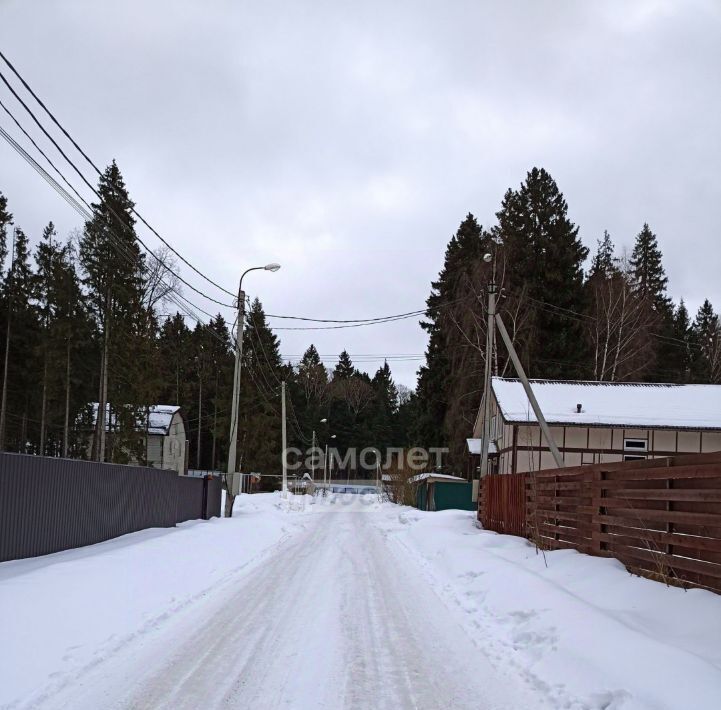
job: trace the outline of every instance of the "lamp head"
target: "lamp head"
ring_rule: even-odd
[[[264,269],[269,271],[274,272],[278,271],[280,268],[280,264],[274,263],[269,263],[263,267]]]
[[[491,253],[486,253],[483,257],[484,262],[489,263],[491,262],[492,258],[493,258]]]

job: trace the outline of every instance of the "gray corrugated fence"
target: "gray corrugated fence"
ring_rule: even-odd
[[[25,558],[96,543],[128,533],[152,527],[173,527],[178,521],[208,517],[219,513],[220,504],[218,495],[217,513],[208,491],[221,482],[187,479],[172,471],[149,468],[7,453],[0,453],[0,561]]]

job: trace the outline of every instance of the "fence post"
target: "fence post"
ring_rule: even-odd
[[[590,537],[590,545],[589,554],[600,555],[603,548],[603,544],[601,540],[600,534],[606,530],[606,526],[599,521],[597,517],[603,514],[602,502],[603,492],[601,485],[601,481],[605,479],[605,473],[599,469],[591,469],[591,508],[592,506]]]
[[[209,477],[204,474],[203,479],[202,498],[202,506],[201,517],[204,521],[208,519],[208,481]]]

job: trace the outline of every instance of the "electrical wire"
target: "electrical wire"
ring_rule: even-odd
[[[103,174],[98,167],[83,150],[45,104],[33,90],[6,56],[0,50],[0,56],[17,78],[55,124],[83,157],[94,169],[99,176]],[[208,277],[184,257],[151,226],[139,212],[133,207],[130,211],[168,248],[184,263],[201,277],[227,295],[235,298],[235,294]],[[3,80],[17,98],[15,93],[3,76]]]

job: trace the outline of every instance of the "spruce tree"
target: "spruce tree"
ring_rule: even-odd
[[[335,367],[333,373],[333,379],[349,379],[355,372],[355,368],[347,351],[343,350],[340,354],[338,362]]]
[[[664,316],[670,308],[670,300],[667,295],[666,290],[668,281],[662,262],[662,254],[659,248],[656,235],[652,232],[648,224],[644,223],[643,228],[636,238],[630,261],[635,289],[640,297],[650,302],[655,310]]]
[[[30,435],[29,428],[36,418],[31,415],[34,410],[38,393],[37,382],[37,348],[39,337],[39,327],[37,310],[34,300],[35,277],[30,266],[28,238],[22,229],[15,227],[13,237],[14,245],[10,267],[2,284],[3,303],[6,310],[4,341],[4,363],[2,393],[0,397],[0,451],[10,447],[17,451],[33,452],[31,440],[37,440],[34,435]],[[9,431],[8,416],[13,416],[12,437]]]
[[[668,347],[668,358],[664,363],[668,380],[677,383],[686,383],[690,381],[691,373],[691,341],[692,333],[690,316],[682,298],[673,314],[672,327],[669,334]]]
[[[390,368],[385,360],[383,366],[376,371],[371,383],[375,394],[369,422],[371,438],[375,445],[382,451],[389,447],[399,445],[399,435],[396,417],[398,410],[398,390],[393,380]]]
[[[127,461],[129,456],[143,459],[142,439],[135,430],[147,403],[148,341],[155,324],[153,314],[146,310],[143,303],[145,288],[145,260],[139,248],[134,229],[133,206],[117,164],[113,161],[100,178],[98,186],[99,202],[93,204],[93,216],[86,224],[80,244],[80,259],[84,272],[84,283],[88,297],[88,304],[97,323],[101,341],[101,353],[99,371],[98,409],[92,448],[92,459]],[[110,447],[106,447],[107,415],[111,414],[113,428]]]
[[[590,280],[597,276],[605,278],[609,278],[619,272],[615,255],[615,246],[607,230],[604,230],[604,234],[602,239],[597,241],[597,249],[592,259],[591,267],[589,271],[588,278]]]
[[[492,238],[469,212],[447,245],[443,267],[427,301],[426,319],[420,323],[429,335],[425,361],[418,374],[416,420],[412,429],[411,440],[424,447],[449,447],[449,465],[460,470],[466,458],[466,438],[472,427],[480,400],[485,356],[485,305],[483,301],[491,267],[482,258],[495,247]]]
[[[691,376],[694,383],[711,383],[716,384],[721,382],[721,326],[717,315],[708,299],[706,299],[699,309],[692,325],[690,338],[691,346]]]
[[[630,265],[635,294],[646,305],[651,322],[650,331],[654,341],[654,351],[649,360],[649,368],[644,378],[648,381],[666,381],[673,378],[673,373],[669,374],[666,364],[674,358],[674,346],[671,340],[674,331],[673,316],[673,304],[666,291],[668,282],[662,262],[662,256],[656,236],[651,230],[648,224],[644,223],[643,228],[636,238],[630,261]]]
[[[567,379],[579,376],[588,362],[582,322],[578,315],[584,311],[583,264],[588,252],[578,237],[578,227],[569,219],[567,203],[552,177],[544,169],[532,168],[519,190],[508,190],[497,215],[498,224],[496,235],[502,246],[502,273],[506,273],[503,284],[507,298],[501,308],[517,341],[520,356],[529,376]]]
[[[7,255],[7,229],[13,222],[13,215],[7,210],[7,199],[0,191],[0,270],[1,270],[5,262]]]
[[[246,315],[241,386],[238,451],[239,470],[248,472],[277,473],[281,470],[281,448],[280,384],[284,371],[278,340],[269,327],[260,300],[254,299]],[[289,429],[298,427],[292,406],[288,414]]]

